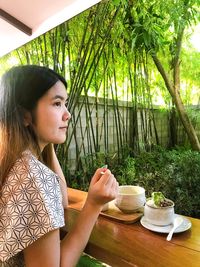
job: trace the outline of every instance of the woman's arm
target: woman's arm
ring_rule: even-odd
[[[23,251],[24,253],[25,266],[28,267],[60,267],[60,244],[59,229],[50,232],[46,234],[37,240],[32,244],[30,245]],[[69,266],[66,263],[65,267]]]
[[[100,212],[104,204],[110,201],[116,197],[118,190],[118,184],[116,180],[108,169],[103,176],[101,173],[102,169],[98,169],[92,179],[90,185],[86,202],[84,206],[77,219],[76,223],[71,231],[67,234],[65,238],[60,242],[59,237],[59,230],[54,230],[46,234],[24,250],[25,262],[27,267],[38,267],[42,266],[55,267],[75,267],[87,243],[92,230]]]
[[[78,218],[74,227],[66,236],[61,243],[61,266],[63,267],[65,266],[70,267],[75,266],[79,258],[87,243],[92,230],[102,208],[104,204],[114,199],[118,192],[118,184],[116,180],[108,169],[103,176],[101,173],[102,169],[98,169],[92,179],[88,193],[88,196],[85,204]]]

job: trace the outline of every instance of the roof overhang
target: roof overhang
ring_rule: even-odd
[[[94,5],[102,0],[1,0],[0,11],[0,57],[1,57],[35,38],[44,33],[64,22]]]

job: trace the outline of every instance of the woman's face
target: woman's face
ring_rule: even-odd
[[[66,140],[66,136],[68,125],[71,115],[66,107],[67,101],[68,96],[64,84],[59,80],[55,85],[50,88],[39,100],[33,113],[34,117],[32,124],[36,135],[38,139],[38,143],[41,150],[49,143],[58,144],[62,143]]]

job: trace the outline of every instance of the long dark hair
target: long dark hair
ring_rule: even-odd
[[[39,153],[39,148],[36,136],[31,126],[26,127],[24,123],[24,119],[26,111],[32,113],[38,101],[57,81],[61,81],[67,89],[67,84],[65,80],[61,75],[46,67],[34,65],[25,65],[23,66],[17,66],[12,68],[2,76],[0,86],[0,190],[4,183],[7,175],[17,158],[21,155],[23,151],[29,148],[35,151],[35,153],[42,157]],[[51,157],[47,159],[43,158],[44,162],[49,166],[51,165]],[[43,152],[44,155],[52,155],[48,151],[48,145]],[[49,145],[49,149],[53,148]]]

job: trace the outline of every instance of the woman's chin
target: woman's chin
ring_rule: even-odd
[[[55,144],[62,144],[66,141],[66,137],[58,140],[57,141]]]

